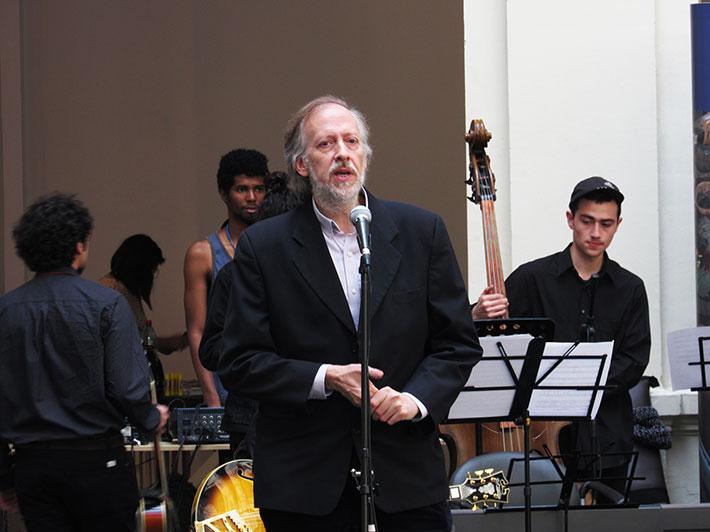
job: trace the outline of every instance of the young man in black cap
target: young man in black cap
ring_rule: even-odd
[[[597,448],[603,453],[625,453],[633,450],[633,418],[629,389],[639,382],[648,362],[651,343],[647,299],[643,281],[608,257],[606,252],[621,222],[621,204],[624,197],[616,185],[601,177],[590,177],[579,182],[574,188],[566,215],[568,225],[572,231],[572,243],[560,252],[522,265],[505,280],[507,298],[486,288],[473,309],[473,319],[498,318],[507,313],[512,317],[547,317],[555,322],[554,341],[615,341],[607,385],[615,387],[605,391],[596,420]],[[621,454],[602,457],[601,465],[603,481],[623,494],[624,480],[611,477],[625,477],[628,459]],[[591,427],[585,423],[576,424],[568,435],[569,445],[586,454],[594,451]],[[582,463],[583,474],[592,469],[591,464]]]

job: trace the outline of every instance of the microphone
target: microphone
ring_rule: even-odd
[[[370,248],[370,236],[369,225],[372,217],[369,209],[365,206],[359,205],[352,209],[350,216],[351,223],[355,226],[357,234],[357,238],[360,249],[365,265],[369,266],[371,253]]]

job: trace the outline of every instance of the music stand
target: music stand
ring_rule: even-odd
[[[525,531],[531,531],[531,488],[535,483],[530,480],[530,455],[529,426],[532,418],[548,420],[590,419],[601,398],[597,393],[605,388],[601,384],[608,371],[608,355],[571,354],[579,345],[594,346],[575,342],[564,353],[552,356],[543,356],[545,342],[544,331],[551,337],[554,325],[548,319],[521,319],[517,320],[487,320],[477,325],[479,332],[492,332],[494,336],[503,336],[495,344],[501,356],[485,356],[484,361],[503,361],[495,367],[498,373],[507,371],[511,384],[499,386],[471,385],[476,369],[449,412],[448,421],[512,421],[523,427],[525,448],[524,454],[525,470],[524,492],[525,498]],[[590,392],[584,411],[576,411],[576,415],[552,415],[545,405],[546,391],[561,391]],[[596,361],[596,373],[593,386],[580,386],[576,384],[555,384],[555,378],[564,361]],[[509,356],[503,346],[506,334],[524,334],[534,330],[535,336],[519,339],[527,343],[525,356]],[[485,392],[500,396],[502,391],[514,393],[505,413],[506,404],[495,411],[491,410],[490,403],[495,403],[496,399],[472,402],[466,398],[460,401],[463,394],[478,394]],[[540,367],[543,359],[549,361],[540,376]],[[515,337],[511,337],[508,343],[514,347],[519,340]],[[513,363],[519,366],[522,359],[522,366],[517,376]],[[561,474],[559,482],[563,482]]]

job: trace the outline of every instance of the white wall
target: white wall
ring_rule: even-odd
[[[464,0],[467,118],[483,117],[494,136],[489,150],[498,185],[498,222],[506,273],[524,262],[562,249],[571,238],[563,216],[574,184],[585,176],[602,175],[614,181],[626,195],[622,213],[624,221],[609,251],[611,257],[644,279],[649,297],[653,343],[651,361],[646,373],[666,378],[662,371],[666,332],[695,324],[690,59],[688,0],[599,0],[595,2],[560,0]],[[470,296],[475,300],[484,284],[480,215],[476,207],[468,208]]]

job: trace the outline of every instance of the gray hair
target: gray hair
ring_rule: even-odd
[[[343,107],[352,113],[359,127],[362,145],[365,152],[368,164],[372,156],[372,149],[368,142],[369,130],[365,116],[358,110],[350,105],[343,99],[330,95],[325,95],[312,100],[306,104],[289,119],[284,136],[284,153],[286,161],[287,171],[289,175],[295,178],[301,177],[295,169],[296,160],[305,156],[306,148],[303,133],[303,124],[315,109],[325,104],[335,104]]]

